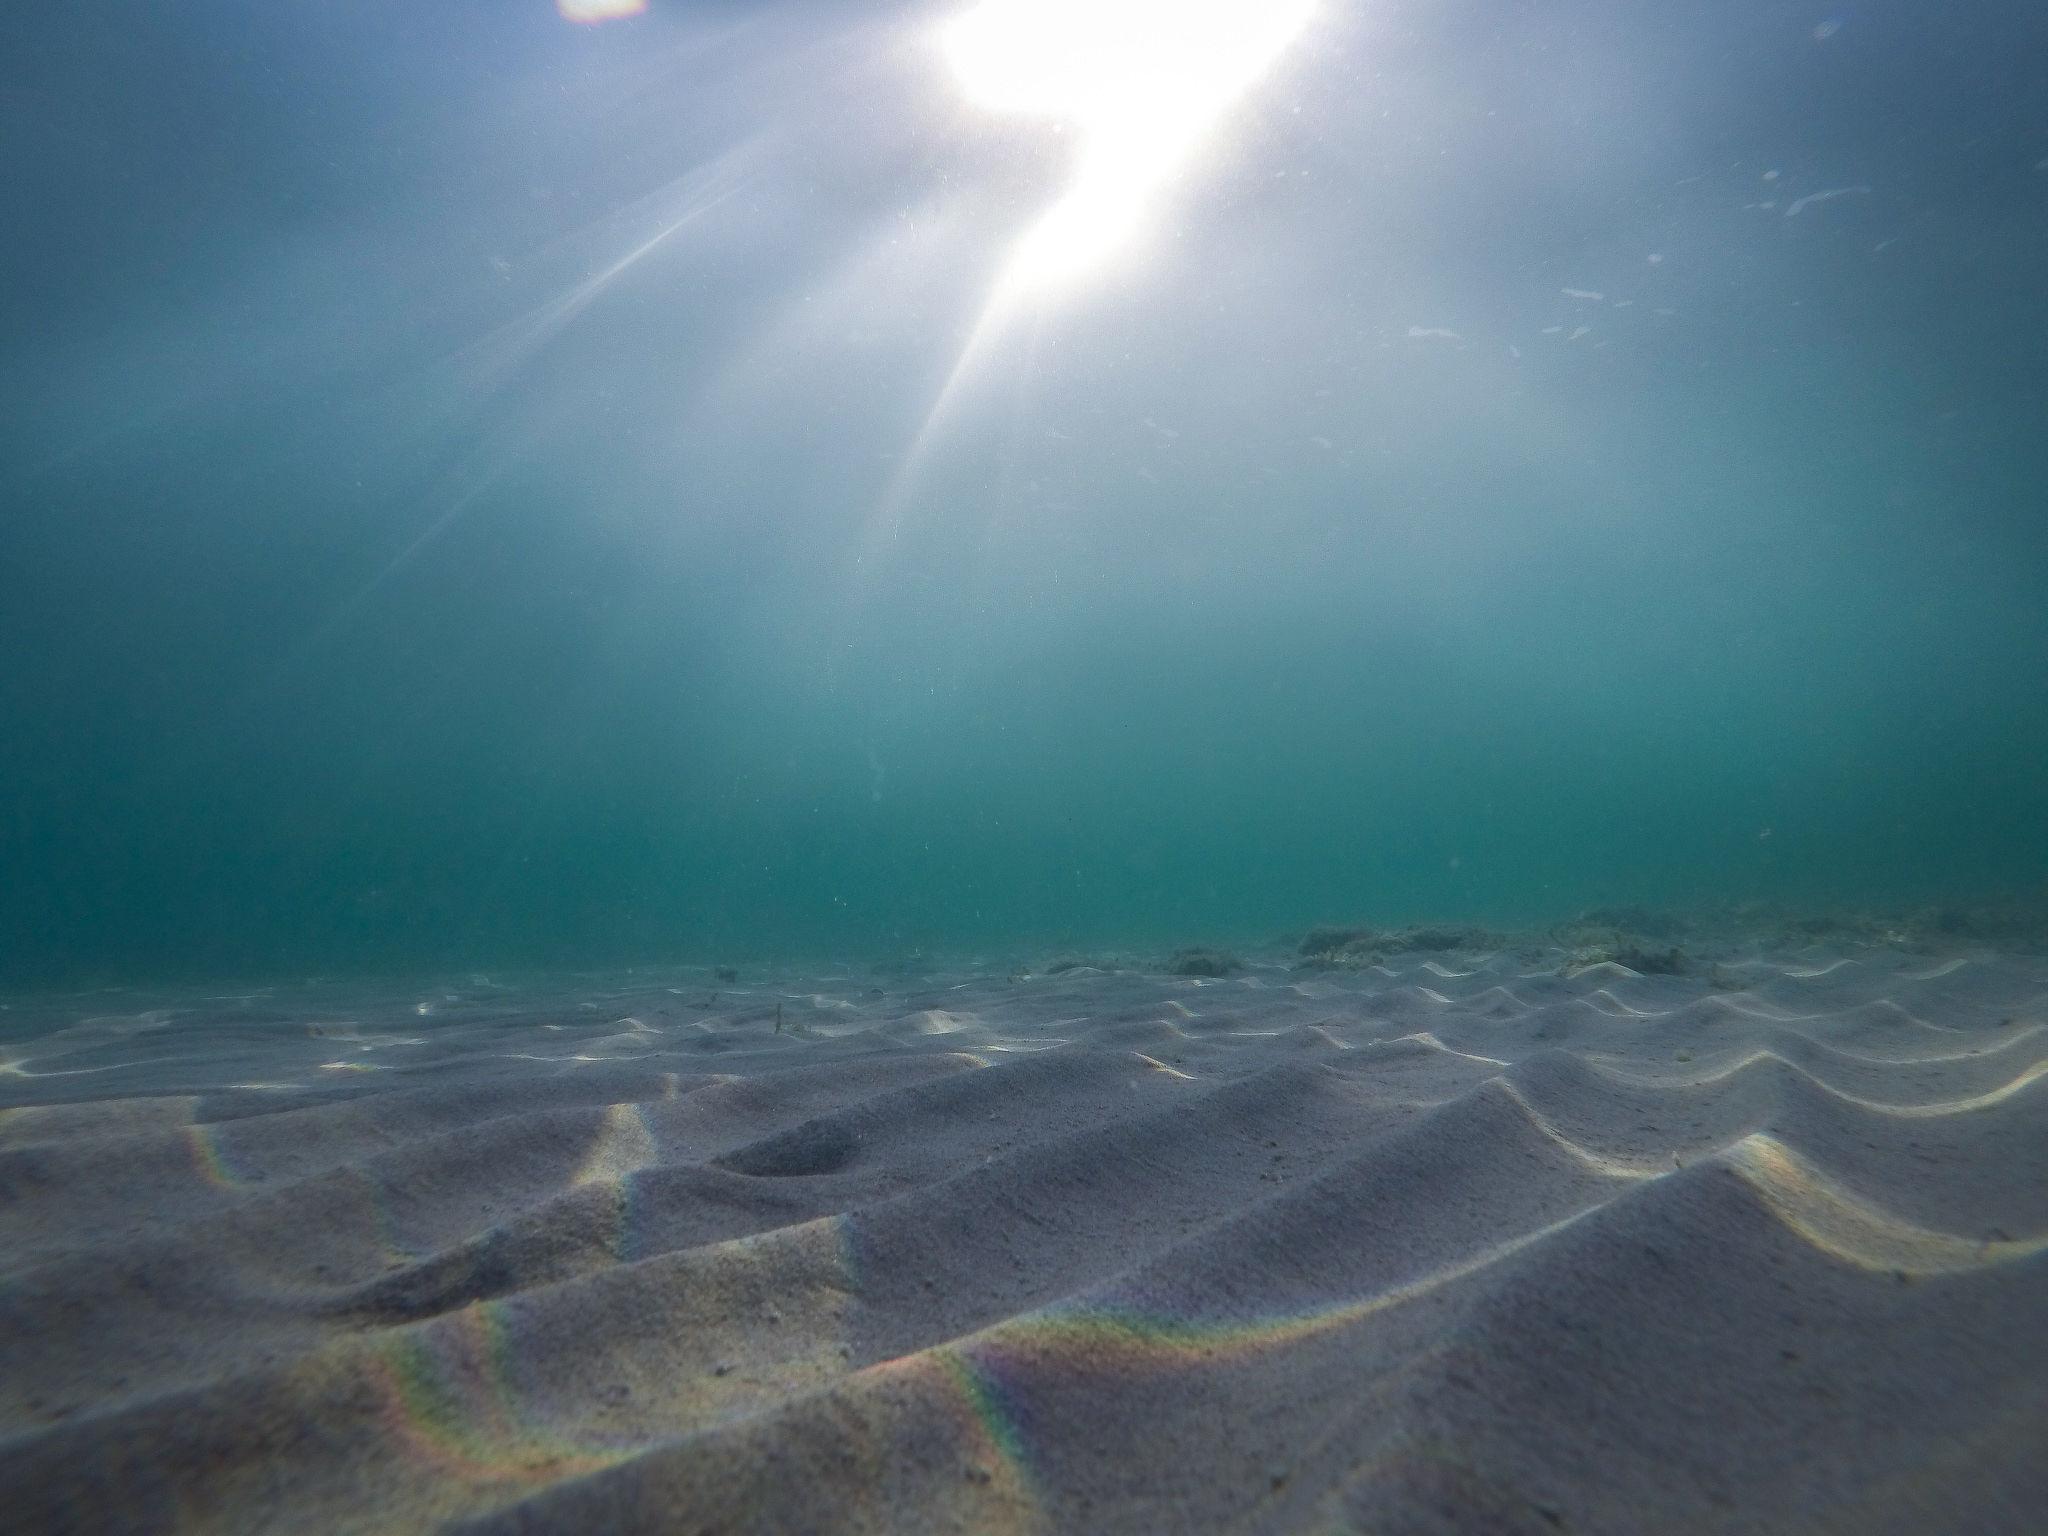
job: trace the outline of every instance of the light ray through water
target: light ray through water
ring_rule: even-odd
[[[997,361],[999,344],[1021,315],[1045,316],[1042,302],[1067,290],[1129,245],[1226,114],[1302,33],[1314,12],[1313,0],[983,0],[944,28],[939,44],[963,94],[985,112],[1036,117],[1072,133],[1080,146],[1070,188],[1017,241],[884,494],[862,546],[864,561],[892,540],[933,450],[973,381]],[[1026,357],[1035,357],[1039,339],[1035,330]]]

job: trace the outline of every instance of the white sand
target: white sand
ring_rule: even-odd
[[[1214,982],[1087,968],[1055,976],[779,977],[723,987],[700,972],[408,991],[318,986],[231,998],[112,995],[13,1003],[0,1032],[0,1520],[10,1531],[713,1531],[2033,1532],[2048,1500],[2048,959],[1818,947],[1678,977],[1560,968],[1556,951],[1402,955],[1383,968],[1307,973],[1272,964]]]

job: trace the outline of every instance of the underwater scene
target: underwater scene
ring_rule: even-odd
[[[302,0],[79,0],[0,16],[0,1525],[26,1533],[1988,1533],[2035,1532],[2048,1505],[2048,284],[2048,10],[2019,0]]]

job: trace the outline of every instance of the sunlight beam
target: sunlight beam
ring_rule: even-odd
[[[1004,285],[1010,291],[1055,288],[1096,267],[1131,240],[1161,189],[1182,171],[1221,115],[1259,79],[1308,22],[1314,0],[983,0],[944,29],[944,51],[965,95],[986,111],[1044,117],[1076,131],[1081,145],[1075,177],[1066,194],[1023,236],[1012,254]]]

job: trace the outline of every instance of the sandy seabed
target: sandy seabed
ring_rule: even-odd
[[[325,983],[231,995],[110,993],[13,1001],[0,1016],[0,1516],[11,1532],[1913,1532],[2037,1532],[2048,1501],[2048,958],[1859,947],[1738,948],[1691,975],[1651,975],[1525,948],[1402,955],[1353,969],[1299,971],[1277,961],[1213,980],[1083,966],[1054,975],[662,972],[404,987]]]

